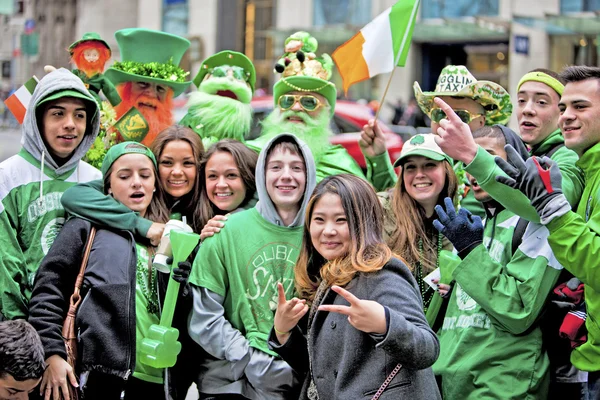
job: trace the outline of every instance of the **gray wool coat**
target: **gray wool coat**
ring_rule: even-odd
[[[370,399],[399,362],[403,367],[381,396],[380,400],[397,399],[441,399],[431,367],[439,355],[439,343],[435,334],[430,328],[424,316],[420,294],[417,284],[407,266],[398,259],[392,258],[381,270],[373,273],[359,273],[345,288],[360,299],[374,300],[387,308],[388,330],[386,335],[371,335],[355,329],[342,314],[320,311],[316,313],[308,336],[304,335],[299,327],[295,327],[286,343],[280,346],[272,329],[268,344],[298,372],[306,375],[300,396],[301,400],[308,399],[307,390],[310,378],[308,362],[307,337],[311,342],[311,355],[314,380],[321,400],[340,399]],[[347,301],[329,289],[324,296],[322,304],[339,304],[348,305]]]

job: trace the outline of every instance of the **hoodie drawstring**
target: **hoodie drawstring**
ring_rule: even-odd
[[[39,206],[42,207],[44,206],[43,189],[43,178],[44,174],[45,154],[45,150],[43,150],[42,153],[41,161],[40,176],[40,191],[38,203]]]

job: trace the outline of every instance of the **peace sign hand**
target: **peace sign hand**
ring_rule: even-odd
[[[455,160],[461,161],[467,164],[473,161],[476,155],[478,147],[473,138],[469,125],[462,121],[450,106],[440,98],[437,97],[433,99],[437,107],[446,113],[446,117],[439,122],[439,126],[436,133],[435,141],[445,153]]]
[[[302,299],[302,300],[295,297],[290,300],[286,300],[284,289],[282,284],[278,281],[277,285],[278,295],[278,304],[274,319],[274,329],[278,340],[282,345],[286,342],[289,336],[289,332],[296,326],[298,322],[308,311],[308,307],[306,304],[306,300]]]
[[[368,333],[385,334],[387,331],[387,326],[384,307],[376,301],[368,300],[361,300],[348,291],[338,286],[333,285],[331,289],[349,302],[350,306],[336,305],[320,305],[318,311],[326,311],[339,313],[348,316],[349,323],[357,329],[363,332]]]

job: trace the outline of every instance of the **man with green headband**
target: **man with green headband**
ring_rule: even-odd
[[[65,212],[60,201],[64,192],[75,184],[101,178],[100,172],[81,160],[96,138],[100,127],[100,116],[98,104],[79,78],[63,67],[44,76],[37,85],[31,99],[22,127],[23,147],[18,154],[0,163],[0,248],[2,252],[0,259],[0,319],[27,318],[29,300],[40,261],[45,256],[65,221]]]
[[[336,103],[337,90],[334,84],[328,80],[331,76],[333,63],[327,53],[317,58],[306,57],[301,61],[297,59],[287,65],[282,74],[282,78],[274,85],[273,94],[275,108],[262,122],[262,132],[260,137],[247,143],[248,147],[259,152],[270,139],[279,134],[284,132],[293,134],[307,144],[313,153],[317,169],[317,181],[334,174],[350,173],[365,179],[364,173],[356,162],[341,145],[331,145],[329,141],[333,133],[330,126]],[[378,164],[386,170],[382,175],[378,169],[368,168],[367,175],[377,190],[382,190],[382,180],[377,178],[383,175],[388,177],[391,166],[388,157],[389,171],[385,163]]]
[[[191,128],[203,138],[203,143],[206,148],[219,140],[227,138],[244,141],[251,129],[252,119],[252,108],[250,104],[254,91],[256,76],[253,64],[243,53],[227,50],[213,55],[205,60],[193,81],[199,91],[190,94],[188,102],[188,112],[180,122],[180,124]]]
[[[185,80],[188,73],[178,66],[182,57],[190,45],[188,40],[179,36],[159,31],[139,28],[128,28],[116,32],[115,37],[119,47],[122,61],[114,63],[103,75],[116,86],[122,101],[115,108],[118,120],[115,126],[121,135],[121,139],[140,142],[148,146],[151,145],[158,133],[173,124],[172,107],[172,99],[184,92],[191,82]]]

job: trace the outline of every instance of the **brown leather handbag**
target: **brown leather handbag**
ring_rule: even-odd
[[[73,293],[70,299],[69,309],[62,328],[62,334],[66,349],[68,363],[72,368],[75,373],[77,355],[77,338],[75,326],[75,321],[77,310],[81,302],[80,292],[84,277],[84,273],[87,265],[92,245],[96,232],[96,228],[92,227],[89,234],[79,272],[76,279]],[[77,389],[69,384],[69,394],[71,400],[77,400],[79,397]]]

